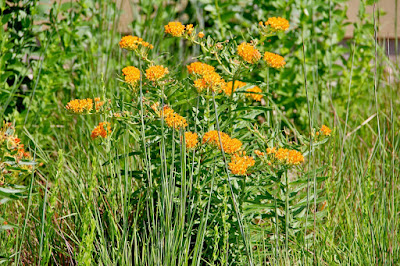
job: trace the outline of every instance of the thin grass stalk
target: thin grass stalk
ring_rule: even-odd
[[[48,186],[48,177],[46,180],[45,191],[45,193],[43,201],[42,210],[41,231],[40,235],[39,252],[39,264],[41,264],[42,255],[43,249],[44,231],[46,222],[46,210],[47,202]]]
[[[230,98],[230,102],[228,106],[229,109],[228,114],[229,120],[231,120],[232,105],[233,101],[234,88],[234,84],[236,80],[235,75],[233,75],[232,80],[232,85]],[[230,133],[232,133],[233,127],[233,122],[232,125],[230,129]]]
[[[154,203],[152,194],[153,190],[153,182],[152,178],[150,160],[150,156],[147,151],[145,138],[145,134],[144,115],[143,100],[142,77],[140,77],[140,84],[139,88],[140,94],[139,96],[141,123],[141,133],[142,143],[144,151],[145,157],[145,166],[149,183],[149,187],[147,193],[147,205],[150,210],[148,208],[148,217],[152,217],[151,222],[152,223],[148,223],[148,228],[150,237],[155,237],[153,230],[153,228],[157,228],[157,221],[156,217],[157,213],[155,213]],[[155,245],[149,248],[151,253],[149,258],[154,257],[154,251]],[[142,73],[143,72],[142,63],[139,59],[139,67]],[[152,239],[153,243],[157,243],[156,239]]]
[[[302,41],[303,61],[304,83],[304,85],[306,93],[307,105],[309,120],[309,131],[311,134],[313,128],[310,103],[307,85],[307,72],[305,59],[305,55],[304,34],[304,30],[302,33]],[[305,221],[304,236],[304,240],[306,248],[307,251],[308,249],[308,244],[306,241],[307,224],[309,208],[310,188],[309,179],[310,179],[307,175],[307,201],[306,214]],[[310,157],[314,156],[313,155],[313,141],[312,136],[310,133],[309,138],[309,145]],[[308,169],[311,169],[311,160],[308,160]],[[314,262],[316,262],[315,254],[315,250],[314,251]],[[314,238],[315,236],[315,227],[314,229]],[[315,246],[314,244],[314,250]]]
[[[214,155],[212,176],[209,197],[207,205],[207,209],[203,214],[199,228],[199,232],[200,232],[197,236],[196,242],[195,245],[193,252],[193,265],[200,265],[202,249],[206,228],[207,230],[207,225],[210,207],[211,202],[211,198],[213,191],[214,186],[215,174],[216,164],[215,155]]]
[[[271,127],[270,114],[270,109],[269,111],[270,105],[270,101],[268,100],[266,101],[267,109],[266,113],[267,119],[267,123],[268,127]],[[270,80],[269,76],[270,72],[269,73],[269,68],[267,68],[267,96],[265,97],[269,98],[269,93],[270,89],[269,86],[270,86],[269,84]]]
[[[350,73],[350,77],[348,89],[348,96],[346,112],[345,125],[343,135],[342,145],[341,152],[341,157],[345,156],[343,154],[344,146],[346,138],[348,121],[349,115],[349,111],[351,99],[351,89],[353,73],[355,51],[355,42],[353,42],[352,49],[350,52],[352,53],[352,59]],[[342,159],[342,167],[343,165],[343,157]]]
[[[279,246],[279,225],[278,214],[277,201],[277,197],[275,197],[275,202],[274,206],[275,210],[275,230],[276,228],[275,234],[275,238],[276,242],[275,247],[275,255],[276,265],[279,265],[278,261],[278,257],[279,253],[278,254]],[[279,193],[279,189],[278,187],[278,191]]]
[[[20,262],[20,258],[22,249],[23,242],[25,237],[25,233],[27,225],[29,219],[30,211],[32,203],[32,194],[34,178],[35,169],[35,165],[33,165],[31,176],[31,178],[29,188],[27,210],[25,215],[24,224],[22,230],[22,235],[21,235],[19,243],[17,241],[16,251],[17,249],[16,260],[16,266],[18,266]],[[36,147],[34,153],[33,157],[33,161],[37,160],[36,159]]]
[[[378,72],[377,67],[377,56],[378,58],[377,51],[378,47],[377,38],[377,31],[376,10],[376,1],[374,1],[373,10],[374,35],[374,46],[375,50],[374,67],[374,88],[373,86],[374,91],[375,103],[376,113],[377,123],[379,151],[381,156],[384,152],[382,144],[381,136],[381,132],[379,114],[379,109],[378,96],[377,85],[378,87],[377,80],[377,76]],[[384,181],[382,178],[381,182],[382,181],[381,185],[384,185]],[[376,263],[378,263],[378,259],[376,256]],[[370,218],[371,225],[373,224],[371,219]],[[383,160],[383,166],[385,162]]]
[[[395,235],[395,223],[396,219],[395,203],[394,191],[395,185],[395,138],[395,117],[393,103],[393,99],[395,99],[395,88],[392,83],[391,76],[389,74],[389,87],[391,88],[390,107],[391,134],[392,136],[391,143],[392,141],[392,150],[391,157],[392,155],[391,166],[391,196],[390,200],[391,208],[391,214],[390,218],[391,228],[391,234],[390,238],[392,246],[396,240]],[[398,63],[397,58],[398,60],[398,45],[397,26],[398,4],[398,0],[395,0],[395,42],[396,62]],[[393,249],[391,246],[390,251],[390,263],[394,265]],[[389,46],[388,49],[389,52]]]
[[[213,90],[212,95],[212,97],[215,111],[216,123],[218,134],[218,136],[221,148],[221,151],[227,175],[227,179],[230,190],[231,195],[233,204],[236,214],[243,241],[246,251],[247,256],[249,261],[249,265],[252,266],[253,264],[251,256],[251,252],[247,242],[244,230],[241,216],[237,204],[230,178],[229,171],[225,154],[222,143],[222,139],[221,137],[219,124],[217,107],[215,99],[215,94]]]

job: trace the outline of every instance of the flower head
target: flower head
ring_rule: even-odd
[[[276,159],[282,162],[286,162],[286,161],[288,158],[289,150],[284,148],[279,148],[275,153],[274,155]]]
[[[169,73],[168,68],[164,67],[160,65],[155,65],[157,66],[152,66],[147,69],[146,70],[146,78],[150,80],[151,81],[156,81],[161,79],[166,75]]]
[[[225,85],[225,82],[218,73],[214,72],[209,72],[211,73],[204,74],[202,79],[198,79],[194,81],[194,85],[198,91],[198,92],[202,92],[205,89],[210,89],[214,91],[218,91],[219,89]]]
[[[200,62],[194,62],[187,66],[187,67],[189,74],[196,74],[201,76],[212,73],[215,69],[214,67],[204,63]]]
[[[285,62],[283,57],[279,55],[269,52],[265,52],[264,57],[263,59],[265,60],[269,67],[275,68],[277,69],[282,68],[285,66],[286,62]]]
[[[94,99],[95,103],[95,108],[96,112],[98,112],[104,104],[104,101],[101,101],[99,97],[97,97]]]
[[[267,148],[267,150],[266,150],[268,155],[273,154],[277,153],[276,152],[276,148],[274,147],[272,148]]]
[[[260,89],[258,86],[253,86],[255,87],[249,88],[245,91],[250,92],[255,92],[253,93],[246,93],[245,96],[249,98],[251,98],[256,101],[261,101],[261,100],[263,96],[260,94],[256,94],[258,93],[262,93],[261,87]]]
[[[162,114],[166,123],[169,127],[177,129],[184,128],[188,125],[185,118],[176,113],[175,113],[173,109],[167,106],[164,106],[163,109],[163,114]]]
[[[86,111],[86,112],[90,112],[93,108],[93,100],[89,98],[87,99],[76,99],[71,101],[67,103],[66,108],[66,109],[71,111],[74,113],[78,113],[80,114]]]
[[[299,151],[295,150],[289,150],[287,162],[287,164],[292,165],[296,165],[300,164],[304,162],[304,157]]]
[[[254,161],[253,157],[247,156],[246,157],[245,152],[239,152],[238,154],[234,154],[232,157],[231,162],[227,165],[229,165],[229,168],[234,175],[246,175],[247,173],[247,169],[255,164],[255,159]]]
[[[168,25],[165,25],[165,33],[169,34],[175,37],[180,37],[184,34],[185,30],[185,26],[180,22],[169,22]]]
[[[232,85],[232,81],[227,82],[229,83],[224,84],[226,85],[221,89],[225,92],[226,95],[230,96],[232,93],[232,86],[234,91],[236,91],[236,89],[243,87],[247,85],[245,82],[239,81],[235,81],[234,86],[233,86]]]
[[[197,145],[198,141],[198,135],[197,133],[189,132],[185,132],[185,144],[187,149],[192,149]]]
[[[254,150],[254,152],[257,156],[261,157],[265,155],[265,153],[260,151],[261,150]]]
[[[131,50],[135,50],[139,48],[141,46],[146,47],[150,49],[153,49],[153,45],[152,45],[147,42],[143,41],[143,39],[136,36],[133,36],[130,35],[122,37],[119,43],[120,47],[124,49]]]
[[[100,136],[104,138],[106,138],[111,132],[111,124],[108,122],[100,122],[98,126],[94,128],[91,134],[91,138],[94,139]]]
[[[244,42],[238,46],[238,53],[241,58],[245,61],[252,64],[258,62],[261,57],[261,55],[259,51],[252,45],[248,43]]]
[[[140,79],[140,71],[138,68],[131,66],[129,66],[122,69],[122,72],[125,77],[125,82],[135,87]]]
[[[193,24],[189,24],[185,26],[187,34],[189,34],[189,35],[193,33],[194,29]]]
[[[265,26],[269,26],[270,27],[272,31],[286,31],[289,27],[290,26],[289,22],[285,18],[277,17],[271,17],[265,22]]]
[[[332,131],[331,129],[324,125],[323,124],[320,130],[321,134],[325,136],[330,136]]]
[[[199,32],[198,35],[199,38],[204,38],[205,34],[203,32]]]
[[[223,132],[219,132],[221,137],[221,141],[219,139],[218,131],[213,130],[206,133],[203,137],[203,143],[208,143],[212,145],[218,146],[219,149],[221,149],[221,143],[222,141],[222,145],[225,152],[229,154],[235,153],[235,152],[239,151],[242,145],[241,141],[235,138],[231,138],[230,136]]]
[[[274,157],[275,159],[281,163],[285,164],[289,166],[292,166],[300,164],[304,162],[304,157],[299,151],[295,150],[291,150],[284,148],[280,148],[273,153],[271,153]]]

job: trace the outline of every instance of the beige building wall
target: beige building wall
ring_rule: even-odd
[[[396,19],[395,15],[396,11],[395,4],[396,0],[379,0],[376,5],[375,8],[384,12],[384,16],[379,18],[379,27],[378,38],[387,38],[394,39],[396,35],[395,32],[395,23]],[[357,17],[359,9],[360,0],[350,0],[347,5],[348,5],[347,15],[349,22],[355,22],[359,19]],[[400,0],[397,0],[398,2],[397,11],[398,15],[397,20],[397,33],[398,39],[400,36]],[[349,25],[346,31],[346,37],[351,39],[353,31],[353,26]],[[368,6],[365,11],[372,16],[373,12],[373,6]]]

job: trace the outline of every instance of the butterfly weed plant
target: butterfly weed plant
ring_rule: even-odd
[[[129,101],[121,99],[74,99],[65,108],[76,114],[100,114],[101,120],[91,133],[91,138],[109,152],[112,146],[120,141],[121,132],[128,131],[135,135],[135,148],[125,155],[135,155],[135,165],[128,165],[117,158],[110,158],[119,165],[126,175],[130,170],[141,177],[132,176],[132,187],[126,187],[132,212],[127,225],[132,234],[134,261],[141,264],[185,265],[189,263],[197,264],[203,262],[223,264],[235,262],[250,265],[282,260],[291,256],[292,238],[303,238],[307,247],[303,250],[310,257],[315,224],[324,217],[323,209],[317,206],[324,201],[322,185],[325,165],[307,168],[304,163],[311,150],[327,142],[332,130],[325,126],[307,136],[302,136],[297,132],[282,132],[279,118],[271,104],[270,93],[265,90],[268,80],[252,80],[251,73],[268,68],[284,72],[285,58],[268,50],[268,38],[282,32],[290,33],[288,20],[278,17],[272,17],[259,24],[258,36],[247,36],[245,40],[234,39],[218,41],[191,24],[185,25],[179,22],[169,22],[164,29],[166,37],[185,39],[189,44],[200,46],[202,54],[186,66],[164,66],[162,57],[153,53],[153,45],[137,36],[124,36],[118,45],[127,52],[127,56],[136,57],[138,65],[122,68],[120,78],[129,94]],[[317,183],[311,195],[310,179],[317,174]],[[186,78],[180,79],[182,71],[187,73]]]

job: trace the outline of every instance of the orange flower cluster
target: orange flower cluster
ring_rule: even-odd
[[[160,65],[154,65],[156,66],[152,66],[147,69],[146,70],[146,78],[153,82],[161,79],[166,75],[169,73],[168,68],[164,67]]]
[[[265,155],[265,153],[260,151],[261,150],[254,150],[254,152],[257,156],[261,157]]]
[[[269,52],[265,52],[264,56],[263,60],[264,59],[269,67],[275,68],[277,69],[282,68],[285,66],[286,62],[285,62],[283,57],[277,54],[276,54]]]
[[[244,42],[238,46],[238,53],[241,58],[245,61],[252,64],[257,62],[260,60],[261,56],[260,52],[251,44]]]
[[[107,136],[107,135],[111,134],[111,124],[108,122],[100,122],[98,126],[94,128],[91,134],[91,138],[94,139],[100,136],[104,138],[108,137]]]
[[[325,136],[330,136],[332,131],[331,129],[324,125],[323,124],[320,130],[321,134]]]
[[[30,159],[31,157],[30,153],[26,151],[25,152],[24,146],[21,142],[17,135],[14,134],[14,128],[11,123],[9,123],[3,122],[3,126],[0,130],[0,151],[4,152],[7,156],[13,157],[18,161],[22,159]],[[3,151],[3,145],[4,147],[6,151]],[[10,152],[11,154],[7,153]]]
[[[289,28],[290,24],[289,24],[288,20],[285,19],[280,17],[270,17],[272,18],[268,18],[268,19],[265,23],[264,22],[265,26],[269,26],[272,31],[285,31]]]
[[[101,101],[99,97],[96,97],[94,100],[95,104],[95,108],[96,112],[98,112],[104,104],[104,101]]]
[[[233,91],[236,91],[236,89],[243,87],[247,85],[247,83],[240,81],[235,81],[234,87],[232,85],[232,81],[228,81],[230,82],[226,83],[224,87],[222,87],[222,89],[225,93],[226,95],[231,96],[232,92],[232,88],[233,87]]]
[[[130,35],[122,37],[119,43],[120,47],[124,49],[131,50],[136,50],[141,46],[151,49],[153,49],[153,45],[152,45],[147,42],[143,41],[143,39],[136,36],[133,36]]]
[[[93,108],[93,100],[89,98],[87,99],[78,99],[72,100],[66,104],[66,109],[69,110],[74,113],[78,113],[80,114],[86,111],[86,112],[90,112]]]
[[[289,165],[296,165],[300,164],[304,162],[304,157],[299,151],[295,150],[291,150],[283,148],[279,148],[277,151],[275,148],[271,148],[270,153],[268,153],[268,149],[266,153],[273,155],[275,159],[284,164]]]
[[[246,152],[239,152],[238,154],[234,154],[232,157],[231,162],[227,165],[229,165],[229,168],[234,175],[246,175],[247,173],[247,169],[255,164],[255,160],[250,156],[246,156]]]
[[[176,113],[175,113],[173,109],[167,106],[164,106],[163,109],[163,116],[166,123],[169,127],[177,129],[184,128],[188,125],[185,118]]]
[[[133,66],[129,66],[122,69],[122,72],[125,77],[125,82],[135,87],[140,79],[140,70],[137,68]]]
[[[202,76],[211,73],[215,71],[215,69],[214,67],[204,63],[200,62],[194,62],[187,66],[187,67],[189,74],[196,74]]]
[[[169,22],[168,25],[165,25],[165,33],[169,34],[175,37],[181,37],[185,32],[185,28],[191,25],[191,27],[189,27],[189,30],[193,28],[193,25],[191,24],[185,27],[181,22]]]
[[[189,132],[185,132],[185,144],[187,149],[194,149],[198,142],[198,135],[197,133]]]
[[[219,89],[225,85],[225,81],[218,73],[214,72],[210,72],[202,76],[202,78],[194,81],[194,85],[196,89],[197,89],[199,93],[206,89],[209,89],[215,91],[219,90]]]
[[[240,150],[240,149],[242,145],[241,141],[235,138],[231,138],[230,136],[223,132],[220,132],[221,140],[224,151],[225,152],[229,154],[232,154]],[[203,137],[203,143],[208,143],[212,145],[218,146],[219,149],[221,149],[220,141],[219,140],[218,131],[214,130],[206,133]]]
[[[0,129],[0,186],[1,184],[1,178],[5,176],[18,176],[21,172],[18,170],[24,170],[29,171],[32,169],[32,165],[20,164],[19,163],[22,159],[27,160],[33,160],[29,152],[25,150],[24,145],[14,132],[14,128],[11,123],[3,122],[3,125]],[[15,160],[10,160],[8,159],[4,161],[2,160],[5,156],[13,158]],[[9,166],[13,167],[12,171],[9,170]]]
[[[274,147],[272,148],[267,148],[267,150],[266,150],[268,155],[273,154],[277,153],[276,152],[276,148]]]
[[[199,32],[198,35],[199,38],[202,38],[206,35],[202,32]]]
[[[255,87],[249,88],[245,91],[250,92],[255,92],[253,93],[246,93],[245,96],[249,98],[251,98],[256,101],[262,101],[260,100],[264,97],[260,94],[255,94],[258,93],[262,93],[261,87],[260,89],[258,86],[253,86]]]

